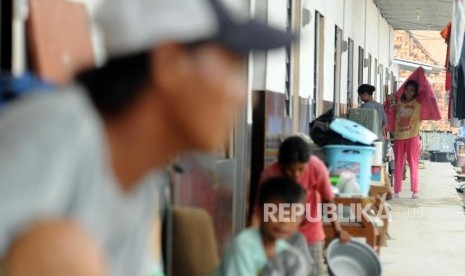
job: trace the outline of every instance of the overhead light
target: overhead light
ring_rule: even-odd
[[[420,21],[421,9],[419,8],[417,9],[416,10],[417,21]]]

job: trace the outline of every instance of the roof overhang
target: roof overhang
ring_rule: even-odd
[[[410,61],[401,59],[394,59],[392,63],[396,64],[401,68],[407,69],[410,70],[414,70],[418,68],[418,67],[422,67],[426,72],[440,72],[445,70],[444,66],[439,66],[430,64],[415,62]]]
[[[395,30],[441,30],[452,18],[452,6],[453,0],[373,0],[383,16]]]

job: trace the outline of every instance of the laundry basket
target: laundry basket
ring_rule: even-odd
[[[339,145],[329,145],[324,148],[326,155],[326,159],[330,172],[331,176],[337,176],[344,171],[349,171],[355,174],[359,185],[361,194],[368,195],[370,186],[371,176],[371,170],[373,155],[375,151],[375,147],[365,146]]]

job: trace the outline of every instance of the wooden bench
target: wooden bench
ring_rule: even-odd
[[[369,193],[371,197],[373,197],[377,199],[374,209],[377,213],[381,208],[384,225],[383,233],[384,232],[382,243],[383,246],[387,246],[386,238],[388,237],[388,230],[389,220],[386,218],[390,216],[388,208],[385,202],[393,198],[393,194],[391,184],[389,177],[383,166],[383,174],[382,183],[385,185],[371,185]]]
[[[385,236],[388,225],[388,220],[386,214],[386,207],[383,200],[378,197],[366,197],[362,198],[335,198],[335,202],[339,208],[343,206],[352,211],[351,215],[353,219],[349,222],[341,221],[340,223],[343,229],[349,233],[352,237],[364,237],[369,245],[379,254],[381,247],[385,241]],[[324,229],[326,237],[326,246],[335,237],[334,228],[330,222],[324,222]],[[363,208],[369,204],[372,204],[368,215],[366,217],[363,213]],[[378,226],[376,220],[384,222]],[[376,215],[385,217],[375,219]],[[338,214],[342,213],[338,210]]]

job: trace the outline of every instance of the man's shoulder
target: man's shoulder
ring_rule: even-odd
[[[0,129],[19,133],[23,132],[30,133],[34,132],[50,134],[61,131],[64,135],[62,127],[70,131],[77,130],[78,127],[87,124],[94,115],[84,91],[78,87],[70,86],[55,92],[46,94],[40,93],[34,93],[12,102],[0,115]]]
[[[71,85],[69,86],[63,87],[53,92],[47,93],[31,93],[23,97],[14,100],[10,102],[5,111],[6,113],[11,112],[18,110],[29,109],[36,106],[63,106],[67,108],[71,105],[74,105],[80,101],[85,97],[85,91],[80,87],[76,85]]]

